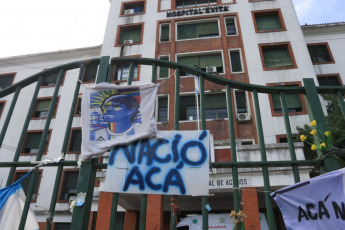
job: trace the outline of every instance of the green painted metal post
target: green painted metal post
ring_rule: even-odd
[[[151,83],[155,83],[156,81],[156,65],[154,62],[152,65],[152,74]]]
[[[46,219],[46,230],[50,230],[52,226],[53,219],[55,211],[56,204],[59,188],[61,177],[63,170],[63,165],[59,165],[57,170],[54,187],[52,196],[48,215]],[[63,144],[61,151],[63,154],[62,158],[63,158],[61,161],[64,161],[64,157],[65,157],[68,143],[72,124],[76,105],[79,94],[80,86],[80,81],[78,81],[77,80],[71,107],[65,133]],[[78,80],[81,80],[83,75],[84,65],[83,63],[80,67],[79,73]]]
[[[129,77],[128,75],[127,85],[131,85],[132,83],[132,81],[134,77],[134,66],[133,62],[130,62],[129,69]]]
[[[317,125],[319,129],[323,132],[324,132],[329,130],[327,123],[321,104],[318,93],[316,89],[314,80],[310,78],[306,79],[303,79],[305,89],[306,93],[306,98],[308,109],[310,120],[316,120]],[[333,171],[339,169],[339,166],[335,159],[331,157],[327,157],[323,160],[325,161],[325,166],[327,171]],[[317,145],[319,141],[316,137],[314,140]],[[318,156],[322,155],[322,153],[318,151]]]
[[[180,69],[178,66],[175,71],[175,99],[174,123],[174,128],[175,130],[179,130],[179,115],[180,97]],[[174,209],[171,205],[170,225],[170,230],[175,230],[176,228]],[[173,199],[177,201],[178,197],[174,195],[172,197],[171,195],[171,200]]]
[[[147,201],[147,194],[143,194],[141,197],[141,202],[140,217],[140,221],[139,230],[145,230],[146,226],[146,217]]]
[[[26,116],[26,117],[22,130],[17,146],[16,151],[14,155],[13,162],[18,162],[22,147],[25,137],[31,118],[34,106],[35,106],[37,97],[42,81],[42,76],[38,79],[33,96],[31,100],[31,103],[29,107],[28,113]],[[9,186],[12,182],[13,178],[16,168],[15,166],[12,166],[10,170],[6,186]]]
[[[274,215],[273,210],[272,201],[269,195],[270,188],[269,175],[268,168],[267,164],[262,166],[264,183],[265,193],[265,197],[267,214],[269,229],[272,230],[276,230],[275,218]],[[258,94],[256,90],[253,90],[254,102],[254,106],[256,118],[257,128],[260,147],[261,157],[262,164],[263,163],[267,162],[267,158],[266,153],[264,138],[262,123],[261,116],[260,107],[258,98]]]
[[[97,159],[93,159],[91,160],[83,161],[80,170],[78,180],[77,191],[77,195],[82,193],[86,193],[85,202],[82,206],[75,206],[73,211],[71,229],[76,230],[81,230],[88,229],[89,218],[93,195],[94,184],[96,176],[96,169],[94,165]]]
[[[1,148],[8,126],[14,110],[15,105],[17,101],[19,94],[21,90],[21,86],[17,86],[17,87],[14,94],[13,98],[5,120],[3,124],[0,136],[0,148]]]
[[[292,136],[291,125],[289,120],[286,102],[285,95],[282,91],[280,94],[281,103],[284,117],[285,126],[287,137],[290,154],[290,158],[294,161],[297,160]],[[298,167],[296,164],[292,165],[292,166],[294,178],[294,182],[296,183],[300,182],[300,178],[299,174]]]
[[[117,193],[113,193],[112,202],[111,212],[110,225],[109,230],[116,230],[117,222],[117,210],[119,194]]]
[[[200,78],[200,112],[201,126],[201,130],[206,130],[206,125],[205,106],[205,91],[204,80],[204,76],[201,75]],[[202,196],[202,229],[204,230],[208,230],[208,211],[205,206],[208,204],[208,196]]]
[[[97,78],[97,83],[104,82],[108,81],[107,80],[107,77],[108,73],[109,63],[110,57],[108,56],[104,56],[100,58],[100,62],[99,67]]]

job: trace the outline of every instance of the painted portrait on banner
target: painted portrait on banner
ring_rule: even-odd
[[[96,157],[103,153],[113,146],[121,144],[127,144],[139,139],[154,136],[157,132],[155,120],[153,114],[157,89],[156,85],[136,86],[119,86],[107,84],[100,85],[89,89],[84,92],[82,102],[83,136],[82,152],[83,158]]]

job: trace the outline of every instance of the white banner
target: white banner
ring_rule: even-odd
[[[83,94],[82,103],[82,153],[83,160],[100,156],[116,145],[128,144],[139,139],[154,137],[157,132],[156,122],[153,113],[155,108],[155,104],[157,91],[157,85],[152,84],[148,85],[132,86],[119,86],[107,83],[102,83],[86,90]]]
[[[164,139],[150,139],[142,140],[126,146],[116,146],[110,153],[105,182],[105,192],[111,192],[126,193],[178,195],[208,195],[210,140],[210,135],[208,131],[163,131],[159,133]]]

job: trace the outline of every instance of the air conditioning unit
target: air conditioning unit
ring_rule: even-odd
[[[206,72],[209,73],[217,73],[217,67],[216,66],[212,66],[210,67],[206,67]]]
[[[124,44],[129,44],[133,43],[133,40],[124,40]]]
[[[237,116],[238,121],[241,122],[247,121],[251,120],[250,114],[248,113],[238,113]]]
[[[124,15],[130,14],[134,14],[134,9],[129,9],[124,11]]]

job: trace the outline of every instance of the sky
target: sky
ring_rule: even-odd
[[[0,0],[0,58],[21,55],[70,49],[92,46],[96,46],[102,44],[109,9],[110,5],[109,0]],[[314,24],[345,21],[345,0],[293,0],[300,23],[301,24]]]

